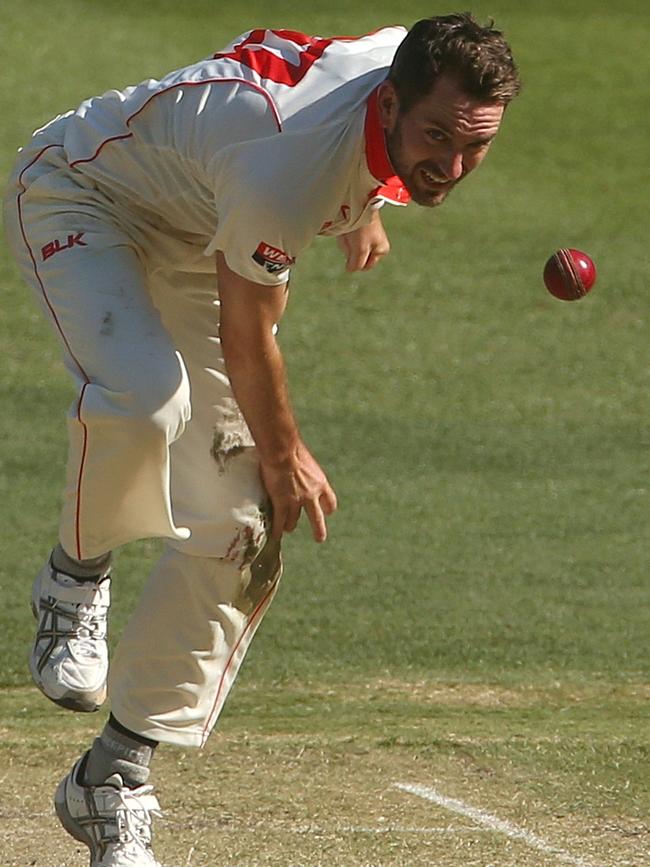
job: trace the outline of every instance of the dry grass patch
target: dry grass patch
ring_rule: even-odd
[[[641,867],[649,861],[650,828],[646,820],[647,788],[634,801],[622,798],[630,758],[623,743],[611,746],[622,776],[599,765],[603,734],[595,711],[590,731],[582,732],[593,759],[587,760],[565,731],[550,737],[547,719],[531,715],[532,691],[472,686],[460,701],[461,688],[422,684],[376,684],[320,688],[284,686],[279,690],[242,685],[236,691],[229,712],[203,752],[162,748],[155,759],[154,777],[166,817],[156,828],[156,850],[165,867],[318,867],[548,867],[562,863],[594,867]],[[33,690],[18,690],[1,693],[4,721],[0,751],[3,800],[0,809],[0,866],[9,867],[85,867],[87,853],[60,830],[50,808],[51,795],[59,779],[102,724],[102,716],[82,717],[52,710]],[[548,843],[549,852],[483,828],[467,818],[395,788],[395,782],[422,784],[518,826]],[[589,696],[581,705],[602,706],[602,695]],[[431,701],[438,707],[433,718],[426,713]]]

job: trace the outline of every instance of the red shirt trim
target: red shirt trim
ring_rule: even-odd
[[[381,183],[371,194],[370,198],[381,197],[395,204],[406,205],[410,200],[410,195],[391,163],[386,146],[384,128],[380,120],[378,102],[378,87],[368,96],[365,123],[366,159],[369,171]]]
[[[300,83],[311,67],[322,55],[333,40],[307,36],[297,31],[256,29],[252,31],[244,40],[235,46],[231,52],[225,53],[221,52],[213,55],[214,59],[231,59],[257,73],[261,78],[292,87]],[[283,58],[279,57],[265,46],[264,41],[267,37],[267,33],[271,33],[300,48],[298,65],[295,65]]]

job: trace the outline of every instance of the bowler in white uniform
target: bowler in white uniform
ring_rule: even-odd
[[[112,713],[102,732],[57,788],[54,805],[65,830],[90,847],[91,867],[155,867],[150,825],[159,808],[148,780],[150,760],[158,743],[202,747],[215,724],[248,646],[276,591],[281,572],[280,541],[305,512],[317,543],[327,538],[326,518],[336,509],[336,494],[301,435],[290,401],[276,327],[285,309],[291,266],[317,235],[338,236],[348,271],[371,269],[390,247],[379,216],[382,204],[436,206],[486,156],[507,105],[520,90],[517,70],[502,34],[462,14],[423,19],[410,30],[391,26],[359,38],[320,38],[286,30],[250,30],[212,57],[154,80],[97,97],[48,123],[21,150],[4,203],[8,243],[58,337],[77,394],[68,412],[69,455],[58,541],[33,586],[32,603],[38,626],[29,665],[40,691],[60,706],[77,711],[95,711],[109,695]],[[166,539],[165,552],[155,566],[109,667],[106,638],[113,549],[146,536]]]

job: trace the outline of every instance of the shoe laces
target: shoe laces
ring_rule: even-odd
[[[118,863],[128,865],[133,858],[133,864],[141,864],[138,860],[145,853],[151,856],[152,819],[162,817],[158,802],[155,796],[151,794],[153,788],[150,784],[132,789],[124,787],[115,789],[116,802],[114,808],[114,816],[109,816],[101,831],[101,842],[107,847],[113,847],[113,855],[119,855],[121,859]],[[111,779],[106,784],[111,785]]]
[[[87,586],[78,588],[83,592],[85,597],[84,601],[80,603],[56,601],[53,606],[60,618],[68,622],[62,625],[65,629],[56,629],[60,635],[79,640],[82,647],[85,641],[102,641],[106,636],[106,624],[108,609],[106,602],[106,595],[100,585],[105,578],[96,583],[86,582]],[[74,586],[66,580],[63,586]],[[79,586],[83,583],[75,581],[75,585]]]
[[[105,606],[90,604],[92,605],[79,605],[76,609],[68,618],[71,623],[70,633],[72,637],[82,640],[102,640],[105,636],[106,617],[107,607]]]

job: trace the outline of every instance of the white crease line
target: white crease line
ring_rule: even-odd
[[[443,808],[466,817],[480,825],[507,836],[512,839],[521,840],[531,847],[549,855],[553,855],[558,860],[581,867],[594,867],[593,862],[572,855],[561,849],[550,844],[536,835],[508,821],[502,820],[497,817],[466,804],[462,801],[446,797],[434,789],[416,784],[394,783],[394,787],[432,802]]]

